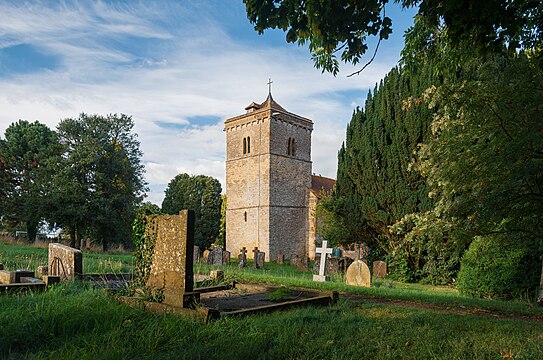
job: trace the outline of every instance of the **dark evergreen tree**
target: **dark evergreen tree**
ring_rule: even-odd
[[[215,241],[219,235],[221,219],[221,195],[222,189],[219,181],[212,177],[201,175],[191,176],[183,172],[171,180],[165,192],[165,197],[162,204],[162,212],[166,214],[177,214],[180,210],[187,209],[195,211],[195,245],[205,248],[209,247]]]
[[[368,96],[364,109],[356,109],[347,130],[346,142],[339,152],[336,191],[334,195],[338,210],[349,230],[349,242],[363,240],[375,251],[382,251],[388,254],[392,267],[403,275],[404,280],[413,280],[415,275],[421,270],[424,262],[424,251],[421,244],[405,243],[403,236],[391,231],[391,226],[407,214],[429,210],[433,205],[428,196],[428,188],[420,173],[408,169],[418,145],[428,137],[432,112],[418,100],[424,90],[439,81],[433,74],[431,63],[421,68],[400,69],[395,67]]]

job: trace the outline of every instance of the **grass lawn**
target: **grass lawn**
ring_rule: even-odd
[[[78,282],[56,286],[45,292],[7,295],[0,296],[0,358],[17,359],[167,359],[171,358],[204,359],[244,359],[248,358],[277,359],[495,359],[505,358],[543,359],[543,309],[521,302],[503,302],[462,297],[452,288],[397,283],[385,280],[374,283],[372,288],[346,287],[339,276],[328,283],[311,282],[311,273],[300,272],[290,266],[267,263],[265,270],[238,269],[235,264],[222,267],[228,280],[269,282],[294,287],[307,287],[329,290],[335,289],[344,293],[336,306],[321,308],[311,307],[263,315],[223,319],[206,325],[181,317],[151,314],[119,304],[107,293]],[[46,250],[0,243],[0,260],[9,268],[41,265],[42,258],[46,261]],[[131,270],[133,261],[130,255],[84,254],[92,271],[84,267],[86,272],[115,272],[112,267]],[[196,265],[195,272],[208,273],[212,266]]]

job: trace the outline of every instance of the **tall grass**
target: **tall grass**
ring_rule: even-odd
[[[543,359],[543,323],[520,320],[500,320],[489,317],[451,314],[425,309],[417,309],[380,305],[358,301],[341,300],[336,306],[321,308],[306,308],[242,318],[226,318],[207,325],[180,317],[152,314],[117,303],[104,292],[78,283],[56,286],[47,292],[37,294],[0,296],[0,358],[51,359],[247,359],[485,359],[511,358]]]

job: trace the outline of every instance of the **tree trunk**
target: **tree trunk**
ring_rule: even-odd
[[[76,236],[76,231],[75,227],[71,227],[73,228],[70,228],[70,247],[75,248]]]
[[[542,264],[542,269],[540,277],[540,290],[539,295],[537,300],[537,304],[540,306],[543,306],[543,262]]]
[[[27,221],[26,224],[27,234],[27,238],[28,242],[32,243],[35,241],[37,233],[37,223],[31,221]]]

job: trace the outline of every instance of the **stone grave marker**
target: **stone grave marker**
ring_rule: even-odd
[[[370,271],[366,263],[361,260],[356,260],[351,264],[347,270],[346,275],[346,284],[349,285],[359,286],[366,287],[370,287],[371,283],[371,276]]]
[[[265,252],[260,252],[260,250],[257,254],[257,256],[255,261],[256,267],[254,268],[260,269],[264,269],[265,259]]]
[[[207,248],[206,251],[205,249],[202,255],[202,258],[203,262],[208,263],[209,258],[210,254],[210,252]]]
[[[38,266],[37,270],[38,274],[40,277],[48,275],[48,266]]]
[[[66,281],[74,279],[76,274],[83,274],[82,257],[82,253],[80,250],[58,243],[50,243],[48,249],[48,274],[54,276],[60,276],[61,281]]]
[[[222,270],[214,270],[210,271],[210,278],[217,281],[223,281],[224,279],[224,271]]]
[[[336,257],[330,257],[327,262],[327,273],[330,275],[337,274],[341,272],[342,271],[343,259]]]
[[[305,256],[303,257],[299,257],[297,263],[297,269],[301,271],[309,271],[310,260],[309,257]]]
[[[299,258],[298,255],[294,254],[290,256],[290,265],[294,267],[298,267]]]
[[[20,283],[24,282],[20,279],[27,278],[33,278],[34,276],[34,272],[25,270],[18,270],[14,271],[0,270],[0,283],[3,284],[11,284]]]
[[[322,247],[320,248],[316,248],[316,254],[320,254],[321,255],[319,268],[319,274],[317,275],[313,275],[313,281],[329,281],[329,278],[325,274],[327,256],[328,254],[332,254],[332,250],[331,248],[327,248],[327,240],[323,240],[322,243]]]
[[[284,264],[284,256],[283,254],[279,254],[277,257],[276,262],[278,264]]]
[[[198,263],[200,260],[200,248],[198,246],[194,245],[193,252],[193,261],[194,263]]]
[[[229,251],[223,251],[222,258],[222,264],[224,265],[228,265],[230,264],[231,254]]]
[[[245,267],[247,262],[246,252],[247,252],[246,248],[244,247],[240,250],[240,254],[238,256],[238,267],[241,268]]]
[[[374,261],[373,264],[373,276],[376,278],[383,278],[387,276],[387,263],[383,261]]]
[[[221,247],[217,246],[218,247],[213,248],[210,255],[211,259],[210,263],[215,266],[222,266],[223,264],[223,251]]]
[[[161,292],[164,297],[163,303],[180,307],[187,307],[189,301],[193,299],[196,295],[192,293],[193,287],[193,265],[194,243],[194,228],[195,216],[193,210],[183,210],[177,215],[162,215],[155,217],[147,225],[147,232],[155,230],[156,240],[149,277],[146,284],[154,293]]]

